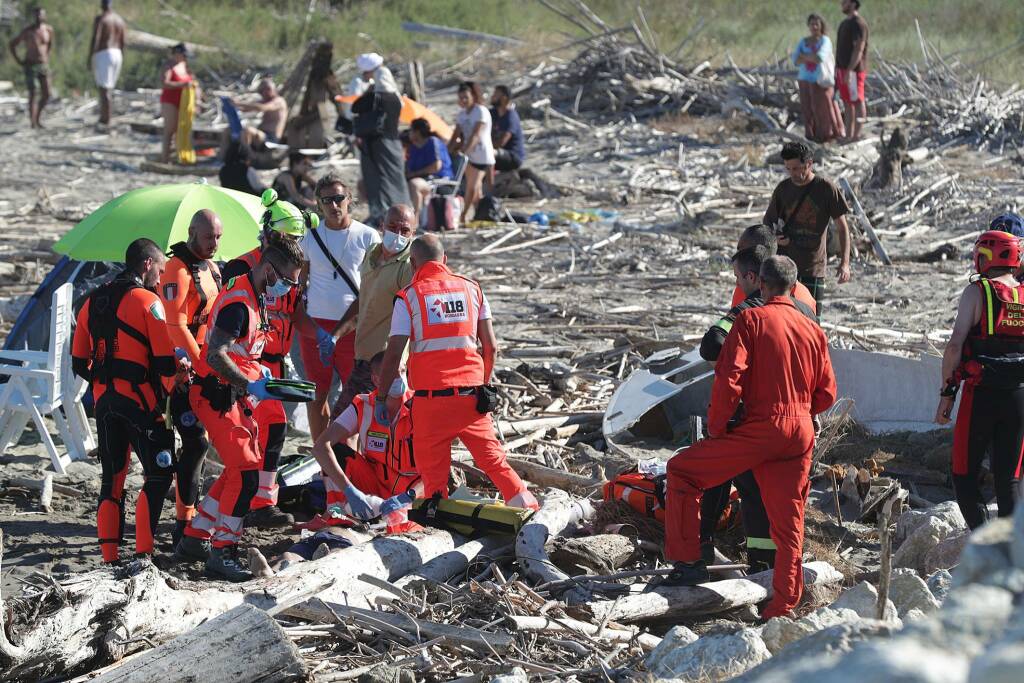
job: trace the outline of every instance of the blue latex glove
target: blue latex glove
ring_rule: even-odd
[[[383,426],[390,426],[390,418],[387,403],[379,398],[375,401],[374,414],[374,419]]]
[[[409,508],[415,499],[415,494],[408,490],[407,492],[395,495],[385,500],[380,507],[380,515],[385,516],[396,511]]]
[[[377,516],[370,501],[364,493],[350,483],[343,491],[346,497],[349,508],[354,516],[363,520],[367,520]]]
[[[179,363],[183,363],[190,366],[191,362],[187,352],[183,349],[179,347],[175,347],[174,351],[176,359]]]
[[[266,375],[257,380],[250,381],[247,386],[247,393],[260,401],[264,400],[268,400],[272,398],[267,389],[267,383],[269,378]]]
[[[321,363],[328,366],[332,366],[332,358],[336,343],[332,335],[318,326],[317,331],[317,344]]]

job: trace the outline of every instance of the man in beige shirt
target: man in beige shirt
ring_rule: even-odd
[[[340,334],[345,335],[355,328],[355,364],[348,381],[343,387],[331,415],[336,416],[346,409],[356,395],[373,390],[373,385],[370,376],[370,359],[385,349],[389,336],[395,295],[411,283],[410,244],[415,231],[413,208],[404,204],[396,204],[387,211],[382,227],[382,242],[368,250],[360,269],[361,285],[357,303],[358,313],[355,319],[346,322]]]

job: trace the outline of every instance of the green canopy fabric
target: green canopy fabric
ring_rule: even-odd
[[[172,244],[186,240],[188,227],[192,217],[200,209],[214,210],[222,220],[223,233],[215,259],[225,261],[237,257],[258,246],[258,235],[261,217],[265,209],[257,196],[202,183],[153,186],[132,190],[108,202],[77,224],[54,245],[54,251],[80,261],[123,261],[126,248],[135,239],[148,236],[166,251]]]

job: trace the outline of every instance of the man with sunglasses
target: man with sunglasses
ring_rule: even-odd
[[[338,175],[328,174],[318,181],[316,187],[317,204],[324,221],[319,227],[308,231],[299,243],[305,259],[306,311],[318,326],[330,334],[315,339],[304,337],[300,340],[301,356],[307,378],[316,384],[316,398],[306,404],[311,434],[314,439],[326,428],[329,421],[328,397],[335,373],[343,384],[348,381],[353,367],[355,351],[355,332],[347,331],[342,335],[344,323],[355,318],[359,308],[360,267],[368,250],[381,241],[379,232],[355,220],[350,215],[351,193]]]
[[[263,401],[253,411],[259,430],[263,460],[259,473],[259,487],[245,521],[247,526],[265,529],[276,528],[290,528],[294,523],[294,518],[277,507],[278,490],[277,477],[278,464],[284,447],[287,428],[287,415],[279,401]],[[290,291],[283,296],[266,295],[265,300],[270,327],[267,342],[260,357],[261,364],[270,371],[275,378],[284,378],[286,373],[285,358],[290,351],[295,331],[312,338],[328,334],[314,323],[306,313],[301,289],[297,284],[282,277],[281,281],[290,287]],[[291,203],[278,199],[277,192],[271,189],[263,193],[263,203],[266,208],[262,220],[263,226],[259,234],[260,246],[227,263],[222,272],[225,282],[248,274],[258,266],[264,250],[284,240],[294,243],[305,234],[308,225],[317,225],[317,217],[301,211]]]
[[[295,241],[282,239],[266,245],[257,266],[244,276],[233,278],[217,298],[212,311],[210,333],[202,355],[195,363],[196,380],[188,390],[191,406],[199,420],[207,427],[212,442],[224,464],[223,472],[205,496],[176,548],[176,555],[183,559],[205,559],[208,574],[232,581],[244,581],[253,577],[239,561],[237,546],[241,539],[245,517],[259,488],[259,472],[263,457],[255,412],[263,402],[274,401],[266,386],[272,372],[259,362],[271,329],[266,303],[267,296],[286,297],[297,283],[304,258]]]

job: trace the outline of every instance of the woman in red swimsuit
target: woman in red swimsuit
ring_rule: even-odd
[[[178,128],[178,111],[183,89],[195,80],[187,64],[188,50],[182,42],[171,48],[171,61],[163,74],[162,90],[160,99],[164,128],[161,160],[166,163],[171,160],[171,142]]]

